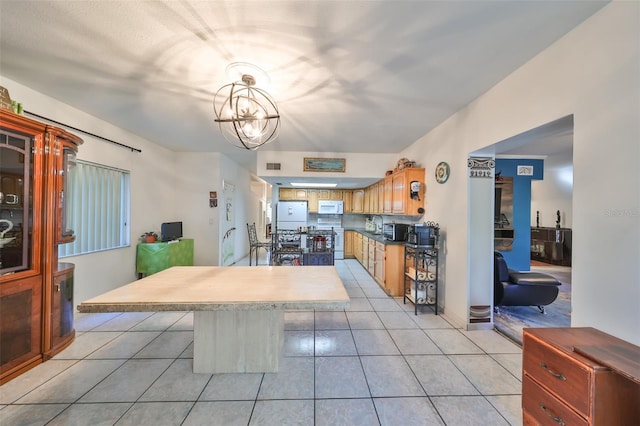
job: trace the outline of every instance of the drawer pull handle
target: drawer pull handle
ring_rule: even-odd
[[[552,419],[554,421],[562,426],[565,426],[565,422],[560,417],[552,415],[554,414],[550,412],[543,403],[540,403],[539,405],[546,415]]]
[[[556,373],[556,372],[548,368],[547,364],[543,362],[540,362],[540,365],[543,369],[556,378],[562,380],[562,381],[566,381],[566,377],[564,376],[560,373]]]

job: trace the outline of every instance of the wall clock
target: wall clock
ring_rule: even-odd
[[[437,182],[441,184],[443,184],[448,180],[450,173],[450,168],[447,162],[440,162],[437,166],[435,170],[435,177]]]

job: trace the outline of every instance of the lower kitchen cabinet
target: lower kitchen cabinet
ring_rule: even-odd
[[[523,334],[523,377],[522,404],[524,425],[579,425],[608,426],[637,425],[640,415],[640,348],[595,329],[594,328],[525,328]]]
[[[353,258],[354,256],[354,245],[353,247],[354,241],[354,236],[355,232],[353,231],[345,231],[344,234],[344,257],[347,258]]]
[[[357,231],[345,231],[345,241],[347,240],[347,233],[352,233],[353,243],[353,255],[370,274],[374,279],[389,296],[398,297],[402,297],[404,289],[403,284],[404,277],[403,264],[403,244],[386,244],[373,238],[370,238]],[[347,252],[345,243],[345,258]]]
[[[379,261],[382,269],[381,274],[383,278],[382,282],[376,280],[383,288],[389,296],[400,297],[403,295],[403,265],[402,261],[403,255],[403,245],[389,244],[378,243],[376,255],[384,256],[384,260]]]
[[[363,255],[362,250],[363,238],[362,234],[358,232],[354,232],[353,237],[353,248],[354,256],[362,265],[363,261]]]
[[[367,263],[365,266],[370,275],[375,276],[375,271],[374,271],[376,259],[376,241],[372,239],[368,239],[367,247],[363,247],[363,249],[368,250]]]

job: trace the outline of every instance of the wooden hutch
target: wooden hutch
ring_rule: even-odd
[[[59,128],[44,124],[0,108],[0,385],[48,359],[68,346],[74,340],[73,313],[73,282],[74,264],[58,262],[58,245],[74,241],[74,232],[67,227],[65,199],[68,172],[75,163],[75,155],[83,140]]]

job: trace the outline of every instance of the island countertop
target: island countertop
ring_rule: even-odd
[[[197,311],[218,310],[318,309],[343,309],[349,306],[349,297],[335,268],[327,266],[290,267],[270,266],[241,266],[223,267],[201,266],[176,266],[118,288],[79,304],[78,310],[84,313],[107,312]]]

